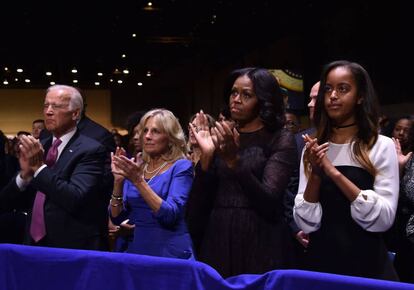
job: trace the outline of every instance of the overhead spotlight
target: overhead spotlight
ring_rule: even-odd
[[[120,84],[122,84],[124,82],[121,80],[116,81]]]
[[[94,82],[95,86],[99,86],[100,84],[100,82],[95,82],[95,84]]]
[[[160,9],[156,7],[155,7],[152,2],[147,2],[146,6],[143,9],[143,10],[148,11],[156,11]]]
[[[129,74],[129,70],[128,69],[124,69],[123,72],[125,74]]]
[[[151,77],[152,74],[151,71],[147,71],[146,75],[147,77]]]
[[[121,56],[122,58],[126,58],[126,54],[122,54]]]
[[[110,82],[113,82],[113,79],[110,79]]]
[[[135,38],[136,36],[135,32],[134,34],[133,32],[132,37]]]
[[[52,82],[51,80],[50,85],[55,85],[56,84],[53,80]]]
[[[51,76],[52,74],[52,72],[48,71],[46,73],[47,76]]]
[[[3,83],[4,85],[8,85],[10,83],[6,80],[4,80]]]
[[[99,76],[103,76],[103,73],[102,72],[98,72],[97,75]]]
[[[120,74],[121,73],[119,69],[118,68],[114,68],[116,69],[113,71],[113,74]]]
[[[18,78],[13,79],[16,81],[14,82],[18,82]]]
[[[78,81],[79,80],[75,79],[74,78],[73,83],[78,83]]]
[[[143,86],[143,83],[142,82],[138,82],[137,85],[139,86]]]
[[[4,70],[7,71],[8,71],[8,67],[4,67]]]
[[[25,83],[30,83],[31,82],[30,79],[25,79]]]
[[[73,73],[77,73],[78,72],[76,68],[74,68],[70,71]]]
[[[18,73],[22,73],[23,71],[23,69],[19,68],[16,70]]]

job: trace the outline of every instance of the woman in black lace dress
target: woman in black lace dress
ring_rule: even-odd
[[[231,73],[226,89],[225,98],[230,110],[232,120],[236,122],[236,127],[232,127],[230,122],[216,122],[216,127],[208,131],[207,121],[203,112],[198,113],[196,125],[190,124],[202,152],[189,202],[187,220],[196,250],[196,258],[212,266],[225,277],[245,273],[263,273],[270,270],[292,267],[292,238],[283,217],[283,197],[295,164],[295,142],[293,136],[283,128],[284,120],[284,108],[280,88],[274,76],[264,69],[256,68],[244,68]]]

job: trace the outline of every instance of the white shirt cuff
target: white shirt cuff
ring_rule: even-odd
[[[45,164],[44,164],[36,170],[34,174],[34,177],[38,177],[36,176],[46,167],[48,166]]]
[[[29,180],[25,180],[20,176],[20,172],[18,175],[17,173],[16,180],[16,184],[20,191],[24,191],[26,189],[30,182],[32,178],[28,179]]]
[[[315,203],[307,202],[309,201],[304,200],[303,195],[298,194],[295,199],[295,205],[293,210],[294,214],[294,219],[298,226],[306,233],[310,233],[316,231],[320,228],[322,215],[322,207],[319,202]]]

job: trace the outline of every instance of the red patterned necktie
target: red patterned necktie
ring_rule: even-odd
[[[30,233],[34,241],[37,242],[43,238],[46,234],[46,229],[44,219],[44,206],[45,196],[42,192],[38,191],[36,195],[33,208],[30,229]],[[45,162],[48,167],[52,167],[55,163],[57,159],[58,153],[58,146],[63,142],[59,139],[55,139],[52,145],[47,154]]]

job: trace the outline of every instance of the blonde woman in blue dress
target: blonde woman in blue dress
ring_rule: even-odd
[[[110,203],[110,215],[114,224],[118,224],[128,218],[130,224],[135,225],[133,242],[129,244],[127,252],[156,256],[189,259],[193,259],[192,243],[184,219],[184,211],[193,180],[193,169],[191,161],[187,160],[186,142],[183,131],[176,117],[170,111],[163,109],[155,109],[145,113],[140,122],[140,139],[142,147],[142,154],[137,155],[136,160],[127,158],[124,151],[118,148],[112,158],[112,169],[114,176],[114,189]]]

